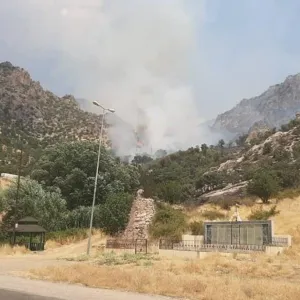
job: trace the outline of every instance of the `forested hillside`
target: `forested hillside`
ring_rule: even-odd
[[[218,145],[209,147],[205,144],[191,148],[185,151],[180,151],[157,160],[140,164],[141,176],[141,183],[145,188],[147,195],[161,199],[171,203],[201,203],[205,194],[212,191],[221,189],[228,186],[243,182],[265,182],[265,189],[270,189],[268,198],[280,191],[285,189],[298,187],[300,182],[300,121],[295,119],[283,126],[278,130],[272,130],[260,132],[253,137],[242,136],[236,141],[239,146],[234,147],[227,145],[221,140]],[[254,187],[249,186],[246,192],[257,194]]]

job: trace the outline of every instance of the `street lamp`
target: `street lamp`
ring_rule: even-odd
[[[92,101],[94,105],[99,107],[102,108],[103,111],[101,125],[99,141],[99,146],[97,163],[95,179],[94,189],[92,205],[91,213],[90,224],[88,240],[87,251],[87,255],[89,255],[90,254],[91,242],[92,231],[95,202],[96,197],[97,183],[99,168],[100,159],[102,142],[103,137],[103,133],[104,121],[106,112],[109,112],[114,113],[115,111],[116,110],[112,109],[105,108],[96,101]]]

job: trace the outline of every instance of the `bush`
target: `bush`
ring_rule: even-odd
[[[217,205],[222,209],[226,210],[230,210],[232,206],[233,206],[237,203],[237,199],[233,197],[232,198],[216,200],[217,201],[213,201],[211,202]]]
[[[299,165],[295,163],[291,164],[287,164],[282,162],[280,163],[275,165],[274,167],[274,171],[275,171],[280,183],[280,185],[283,189],[290,188],[298,187],[300,183]]]
[[[290,159],[291,155],[290,152],[289,152],[282,146],[283,147],[278,147],[273,153],[273,157],[275,160],[280,162],[281,161],[285,161],[289,159]]]
[[[162,238],[167,238],[167,239],[180,241],[182,238],[182,234],[187,230],[187,225],[186,218],[182,211],[176,210],[171,207],[172,206],[166,205],[158,205],[157,210],[152,223],[149,229],[150,234],[153,238],[157,239]]]
[[[166,202],[173,204],[180,203],[182,199],[182,187],[179,182],[173,181],[168,181],[162,183],[157,186],[157,193],[158,197]]]
[[[272,150],[272,146],[271,142],[268,142],[264,144],[263,151],[263,155],[270,154]]]
[[[300,158],[300,142],[298,142],[294,144],[293,149],[293,155],[295,159],[296,159]]]
[[[268,210],[260,210],[262,209],[252,212],[251,215],[247,218],[250,220],[267,220],[271,217],[276,215],[280,213],[281,212],[276,210],[276,205]]]
[[[223,213],[216,210],[212,210],[214,211],[206,211],[202,213],[202,216],[207,219],[209,220],[224,219],[225,217],[225,215]]]
[[[280,200],[288,198],[293,199],[299,197],[300,193],[300,188],[298,187],[299,188],[294,188],[286,189],[278,193],[280,194],[277,195],[277,199]]]
[[[100,204],[99,215],[95,214],[95,217],[98,218],[100,227],[106,233],[110,235],[114,235],[119,233],[125,229],[128,222],[131,209],[133,201],[132,195],[125,193],[120,193],[118,194],[113,194],[109,196],[105,204],[101,205]]]
[[[254,176],[251,181],[248,185],[247,189],[250,194],[257,196],[262,199],[263,203],[268,203],[268,201],[271,197],[276,195],[278,193],[279,189],[279,181],[277,177],[272,173],[264,170],[262,170],[257,173]]]
[[[199,222],[195,221],[193,222],[192,222],[189,226],[192,233],[192,235],[204,235],[204,225],[202,221]]]
[[[76,242],[84,239],[88,237],[88,230],[86,229],[72,228],[74,229],[68,229],[63,231],[47,232],[46,235],[46,240],[51,240],[56,242],[62,245],[67,244],[71,242]]]

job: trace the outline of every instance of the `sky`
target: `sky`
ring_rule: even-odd
[[[205,134],[197,126],[201,122],[215,118],[218,114],[230,109],[244,98],[249,98],[260,94],[270,86],[283,81],[288,75],[300,73],[300,29],[297,18],[300,7],[300,0],[263,0],[105,0],[0,0],[0,61],[9,61],[28,70],[34,80],[40,81],[41,85],[59,95],[73,94],[77,97],[99,101],[103,105],[115,108],[118,115],[133,126],[139,124],[147,127],[147,136],[152,148],[165,148],[179,143],[184,147],[201,143]],[[121,129],[114,132],[116,142],[124,134]]]

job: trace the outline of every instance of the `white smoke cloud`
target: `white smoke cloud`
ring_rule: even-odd
[[[134,128],[140,125],[146,126],[146,148],[154,151],[161,148],[187,147],[201,142],[201,133],[198,126],[201,121],[195,99],[193,87],[190,83],[190,77],[193,72],[193,64],[197,50],[197,39],[195,23],[184,0],[86,0],[28,0],[23,2],[17,1],[22,8],[22,15],[26,20],[28,30],[25,42],[21,37],[14,42],[19,43],[23,40],[23,49],[27,48],[36,51],[56,51],[62,55],[60,67],[56,72],[65,74],[76,82],[75,96],[97,101],[107,107],[114,107],[117,115]],[[121,155],[135,148],[134,136],[122,124],[117,122],[110,132],[113,143]],[[11,3],[10,9],[15,9]],[[144,114],[138,114],[139,109]]]

